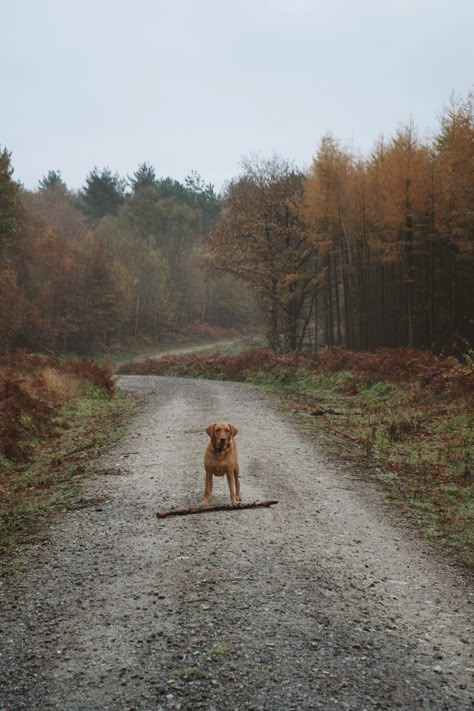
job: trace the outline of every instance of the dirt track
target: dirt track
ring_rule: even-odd
[[[28,551],[29,565],[13,587],[6,586],[0,599],[0,709],[82,710],[103,709],[271,709],[431,709],[461,710],[473,707],[472,583],[458,568],[442,561],[384,506],[382,495],[340,463],[327,461],[315,441],[301,435],[290,418],[277,412],[263,395],[241,384],[130,376],[122,378],[122,387],[145,397],[146,403],[126,438],[98,463],[98,477],[89,483],[85,496],[107,500],[58,518],[51,527],[47,542]],[[157,520],[156,510],[198,503],[203,481],[202,454],[206,444],[205,425],[222,417],[237,425],[244,500],[278,498],[277,507]],[[214,501],[227,501],[226,481],[216,480]]]

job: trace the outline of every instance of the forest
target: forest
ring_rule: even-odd
[[[221,211],[221,202],[211,185],[205,184],[196,173],[187,177],[184,184],[169,178],[157,179],[152,165],[144,162],[127,181],[107,169],[91,169],[82,190],[75,192],[68,190],[59,171],[51,170],[39,183],[37,191],[25,191],[13,178],[13,168],[9,152],[4,148],[0,155],[0,330],[1,350],[22,349],[51,352],[89,354],[99,349],[138,346],[171,338],[203,323],[237,329],[255,307],[240,285],[234,284],[230,290],[225,274],[211,280],[196,266],[203,241]]]
[[[399,128],[391,138],[379,138],[368,156],[357,155],[329,133],[321,138],[309,170],[301,171],[289,160],[280,156],[245,158],[239,175],[229,180],[219,194],[194,171],[182,183],[170,177],[158,177],[154,165],[143,161],[131,176],[122,177],[108,168],[92,168],[80,190],[70,190],[57,169],[48,171],[34,191],[26,190],[14,177],[14,159],[5,145],[0,149],[0,352],[20,349],[39,352],[90,354],[100,350],[155,344],[185,334],[256,328],[265,333],[269,347],[276,351],[315,352],[323,346],[340,346],[352,350],[373,350],[379,347],[411,347],[439,354],[467,353],[474,340],[474,96],[464,98],[451,100],[440,112],[436,132],[429,140],[421,139],[412,120]]]

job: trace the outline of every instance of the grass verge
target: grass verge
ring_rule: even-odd
[[[454,399],[447,394],[435,394],[419,384],[376,382],[372,384],[357,384],[352,373],[342,372],[332,376],[315,377],[307,373],[298,374],[296,383],[277,384],[277,392],[281,400],[300,420],[309,432],[317,432],[320,440],[357,465],[359,470],[376,479],[385,487],[387,498],[403,508],[416,523],[427,539],[441,543],[465,564],[474,568],[474,409],[469,398],[458,397]],[[267,382],[267,387],[276,388]]]
[[[44,521],[52,512],[69,510],[76,507],[81,488],[81,480],[90,472],[90,462],[105,447],[122,436],[124,429],[136,406],[133,400],[123,394],[96,384],[89,378],[63,371],[56,361],[47,362],[42,358],[39,367],[30,367],[21,374],[18,369],[13,379],[10,370],[2,382],[4,387],[1,412],[7,411],[10,416],[2,419],[0,429],[2,449],[0,456],[0,575],[7,575],[17,568],[16,551],[19,544],[34,541],[44,536]],[[43,427],[36,427],[34,417],[38,414],[43,416],[43,406],[48,408]],[[94,378],[104,370],[93,367]],[[21,398],[28,392],[27,408]],[[13,412],[15,428],[12,433]],[[17,443],[13,449],[11,441]]]

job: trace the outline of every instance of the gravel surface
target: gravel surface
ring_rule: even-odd
[[[440,560],[384,503],[382,494],[346,464],[328,460],[315,439],[301,434],[293,418],[278,412],[269,399],[253,388],[239,384],[150,377],[128,376],[121,379],[123,389],[143,396],[145,405],[132,424],[127,437],[97,462],[97,477],[88,483],[84,495],[92,504],[54,519],[44,543],[27,549],[27,569],[13,582],[3,584],[0,600],[0,710],[181,709],[354,709],[469,709],[473,707],[472,580],[448,560]],[[203,490],[203,455],[207,440],[204,427],[216,419],[226,419],[237,425],[243,501],[278,498],[278,506],[157,520],[156,511],[198,504]],[[215,480],[213,503],[229,501],[226,480]]]

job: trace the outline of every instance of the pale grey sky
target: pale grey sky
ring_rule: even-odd
[[[0,145],[11,151],[16,178],[32,189],[49,169],[60,170],[69,188],[80,188],[92,167],[108,167],[126,178],[143,160],[154,164],[157,174],[181,180],[194,169],[219,189],[225,180],[239,174],[241,156],[256,153],[266,157],[276,152],[304,168],[309,165],[321,138],[327,132],[367,154],[378,135],[391,136],[398,127],[413,118],[423,137],[437,127],[437,115],[453,93],[463,97],[474,87],[474,0],[167,0],[0,0]]]

